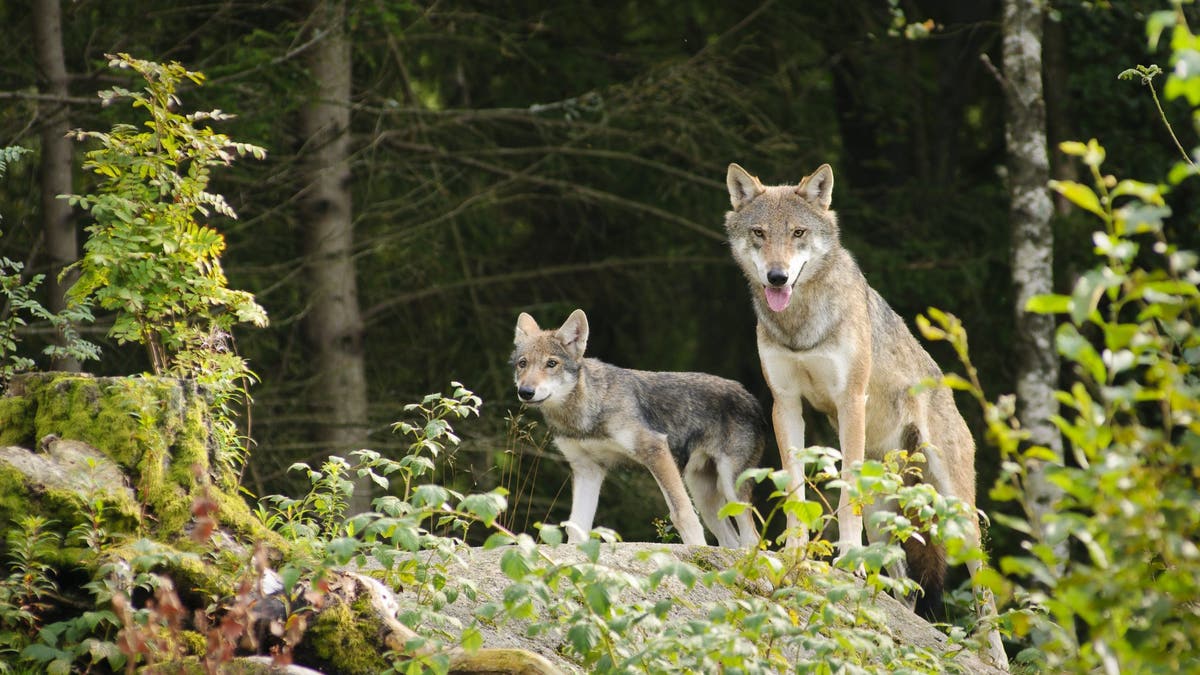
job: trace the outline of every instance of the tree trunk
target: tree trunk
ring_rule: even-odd
[[[1061,436],[1049,419],[1058,412],[1054,395],[1058,378],[1058,362],[1054,347],[1054,317],[1026,312],[1023,308],[1032,296],[1053,292],[1053,236],[1051,226],[1053,207],[1047,186],[1049,172],[1042,74],[1043,1],[1039,0],[1005,0],[1003,23],[1003,65],[1007,95],[1006,135],[1011,206],[1013,279],[1016,291],[1017,363],[1017,385],[1018,413],[1022,426],[1030,432],[1032,442],[1055,450],[1061,458]],[[1036,520],[1054,508],[1059,492],[1045,480],[1042,465],[1031,466],[1027,489]],[[1066,548],[1065,541],[1055,543],[1055,549],[1065,560]]]
[[[64,58],[61,27],[61,10],[59,0],[35,0],[33,7],[35,46],[41,93],[46,96],[39,104],[41,135],[40,189],[44,240],[49,257],[48,308],[54,312],[61,312],[66,306],[65,292],[74,282],[73,274],[58,280],[61,270],[78,258],[77,235],[70,205],[58,196],[72,193],[72,147],[67,135],[69,130],[68,109],[68,81]],[[78,372],[81,366],[77,359],[65,357],[53,360],[52,369]],[[59,334],[58,342],[63,345],[63,337]]]
[[[305,142],[303,154],[306,183],[302,202],[306,231],[306,258],[311,291],[310,308],[306,317],[306,332],[314,351],[316,378],[309,398],[316,420],[318,440],[331,452],[348,458],[345,453],[366,447],[368,426],[368,404],[363,345],[364,329],[358,301],[356,275],[353,258],[353,230],[349,154],[350,140],[351,54],[346,25],[346,4],[344,0],[316,1],[311,28],[320,38],[308,54],[308,66],[315,85],[314,99],[301,111],[301,127]],[[351,513],[367,510],[370,505],[370,481],[356,480]]]

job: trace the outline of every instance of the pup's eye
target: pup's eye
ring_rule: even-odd
[[[552,359],[547,360],[546,365],[547,368],[553,368],[557,366],[559,362],[555,359],[551,358]]]
[[[760,227],[751,227],[751,232],[755,237],[760,238],[764,238],[765,234],[764,229]]]
[[[808,231],[804,228],[795,228],[792,235],[796,238],[800,238]]]
[[[518,368],[525,368],[528,364],[527,359],[523,358],[522,358],[517,361],[517,364]]]

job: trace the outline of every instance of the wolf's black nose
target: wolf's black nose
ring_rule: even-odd
[[[524,401],[529,401],[534,397],[535,393],[535,389],[530,387],[519,387],[517,392],[520,399]]]
[[[772,269],[767,272],[767,280],[771,285],[777,287],[782,286],[788,281],[788,276],[786,272],[780,269]]]

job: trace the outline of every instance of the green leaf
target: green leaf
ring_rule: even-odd
[[[497,516],[506,508],[507,503],[503,495],[495,492],[484,494],[469,495],[460,502],[460,508],[469,513],[479,518],[484,525],[491,526]]]
[[[1094,382],[1104,384],[1107,380],[1107,372],[1101,356],[1088,340],[1081,335],[1073,324],[1062,324],[1056,334],[1056,348],[1060,354],[1081,366]]]
[[[783,506],[785,513],[792,515],[809,530],[815,530],[819,528],[820,523],[823,511],[821,504],[811,501],[802,501],[793,499],[789,499]]]
[[[463,649],[469,652],[473,652],[482,647],[484,639],[480,630],[475,626],[467,626],[463,631],[460,640],[460,644]]]
[[[1108,215],[1102,207],[1098,196],[1090,187],[1074,181],[1065,181],[1051,180],[1048,184],[1050,188],[1081,208],[1107,219]]]
[[[1060,151],[1067,155],[1081,157],[1085,155],[1087,151],[1087,144],[1077,141],[1064,141],[1059,144]]]
[[[584,623],[578,623],[571,626],[567,632],[567,638],[573,649],[580,655],[588,655],[599,642],[599,636],[594,626]]]
[[[583,542],[578,545],[579,550],[584,553],[590,563],[596,563],[599,558],[601,547],[601,543],[599,539],[589,538],[587,541]]]
[[[561,544],[563,540],[563,533],[561,528],[557,526],[548,524],[538,524],[537,526],[540,539],[545,543],[552,546],[557,546]]]
[[[1024,309],[1027,312],[1039,314],[1064,314],[1068,312],[1070,308],[1071,297],[1066,295],[1056,294],[1044,294],[1031,297],[1027,302]]]
[[[505,546],[509,546],[515,543],[515,539],[510,535],[500,532],[495,532],[488,537],[483,546],[484,550],[489,550]]]
[[[517,581],[521,580],[529,573],[530,569],[520,550],[515,548],[507,551],[501,556],[501,571],[510,579]]]
[[[585,599],[591,609],[598,614],[604,616],[608,614],[611,606],[611,600],[609,594],[609,589],[601,582],[593,582],[585,586],[584,593]]]
[[[718,512],[718,518],[734,517],[746,512],[751,507],[747,502],[733,501],[725,504]]]

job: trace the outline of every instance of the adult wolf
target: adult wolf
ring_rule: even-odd
[[[891,449],[921,450],[927,459],[923,477],[942,494],[960,498],[975,509],[974,441],[946,386],[912,393],[911,388],[926,378],[940,379],[942,372],[899,317],[865,279],[849,252],[840,244],[837,216],[830,208],[834,180],[831,166],[824,164],[797,185],[766,186],[737,164],[730,164],[726,179],[733,210],[726,214],[725,225],[733,255],[748,280],[758,321],[757,342],[763,372],[774,399],[772,416],[783,463],[799,495],[804,496],[804,472],[789,451],[805,447],[804,401],[829,418],[838,431],[844,471],[867,456],[878,459]],[[944,551],[912,540],[905,545],[908,569],[898,566],[889,571],[910,574],[926,591],[920,601],[925,613],[939,602],[945,575]],[[862,545],[864,515],[854,513],[843,490],[837,512],[839,553]],[[988,635],[990,651],[997,663],[1006,663],[998,632]],[[868,526],[867,537],[876,541],[883,534]],[[996,612],[987,594],[981,611]],[[973,578],[981,563],[969,564]],[[972,534],[979,543],[978,520]]]
[[[749,501],[750,484],[735,489],[735,480],[743,470],[757,466],[764,447],[765,422],[759,402],[738,383],[707,374],[636,371],[618,367],[584,356],[590,328],[585,313],[577,308],[557,330],[542,330],[530,315],[522,312],[517,320],[511,361],[519,400],[541,409],[557,446],[571,465],[573,485],[572,508],[566,527],[571,543],[585,540],[591,530],[603,478],[612,467],[631,460],[647,467],[659,484],[670,511],[671,519],[684,544],[703,545],[706,540],[685,486],[691,491],[706,526],[713,532],[722,547],[752,547],[759,541],[754,521],[748,510],[736,516],[737,528],[726,518],[717,517],[720,510],[729,501]]]

